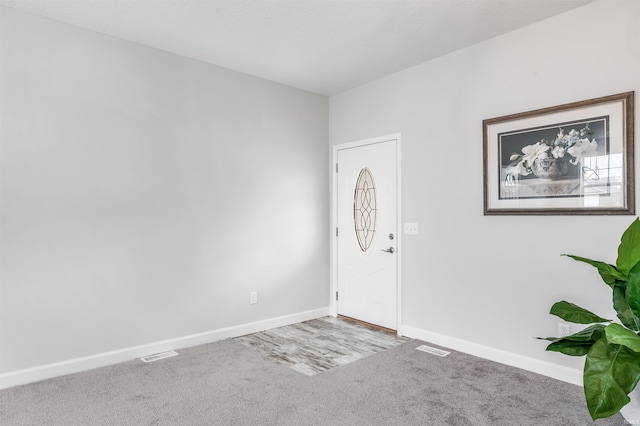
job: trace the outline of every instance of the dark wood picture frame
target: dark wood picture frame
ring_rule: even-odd
[[[484,215],[635,215],[634,144],[634,91],[483,120],[483,157]]]

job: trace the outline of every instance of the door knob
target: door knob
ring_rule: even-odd
[[[394,253],[395,251],[394,247],[389,247],[391,248],[384,250],[386,249],[382,249],[380,250],[386,252],[390,253]]]

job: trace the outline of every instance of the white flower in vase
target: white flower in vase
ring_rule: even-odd
[[[570,162],[575,165],[582,161],[584,157],[588,157],[596,154],[598,145],[594,138],[591,142],[586,138],[580,140],[574,145],[567,149],[568,153],[575,158]]]
[[[533,163],[537,159],[544,159],[548,158],[547,152],[550,147],[545,144],[540,142],[536,142],[535,144],[527,146],[521,149],[523,153],[522,160],[529,169]]]
[[[559,158],[563,158],[565,153],[565,149],[560,146],[555,146],[551,151],[551,155],[554,156],[552,157],[557,159]]]
[[[526,168],[522,162],[519,163],[514,165],[508,166],[505,170],[506,175],[516,176],[520,175],[525,176],[529,175],[531,172]]]

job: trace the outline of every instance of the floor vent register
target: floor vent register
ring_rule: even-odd
[[[435,355],[440,357],[444,357],[450,354],[450,352],[439,349],[424,345],[422,345],[416,348],[416,349],[421,351]]]
[[[168,351],[166,352],[159,353],[151,355],[150,355],[140,358],[141,361],[147,363],[179,355],[176,351]]]

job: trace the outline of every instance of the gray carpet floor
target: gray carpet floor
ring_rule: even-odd
[[[303,375],[235,340],[227,340],[179,351],[179,356],[145,364],[136,360],[112,366],[7,389],[0,392],[0,422],[3,426],[26,425],[392,425],[625,425],[625,420],[619,415],[592,423],[587,412],[580,387],[457,352],[443,358],[415,350],[424,342],[413,340],[343,366],[333,368],[311,377]]]

